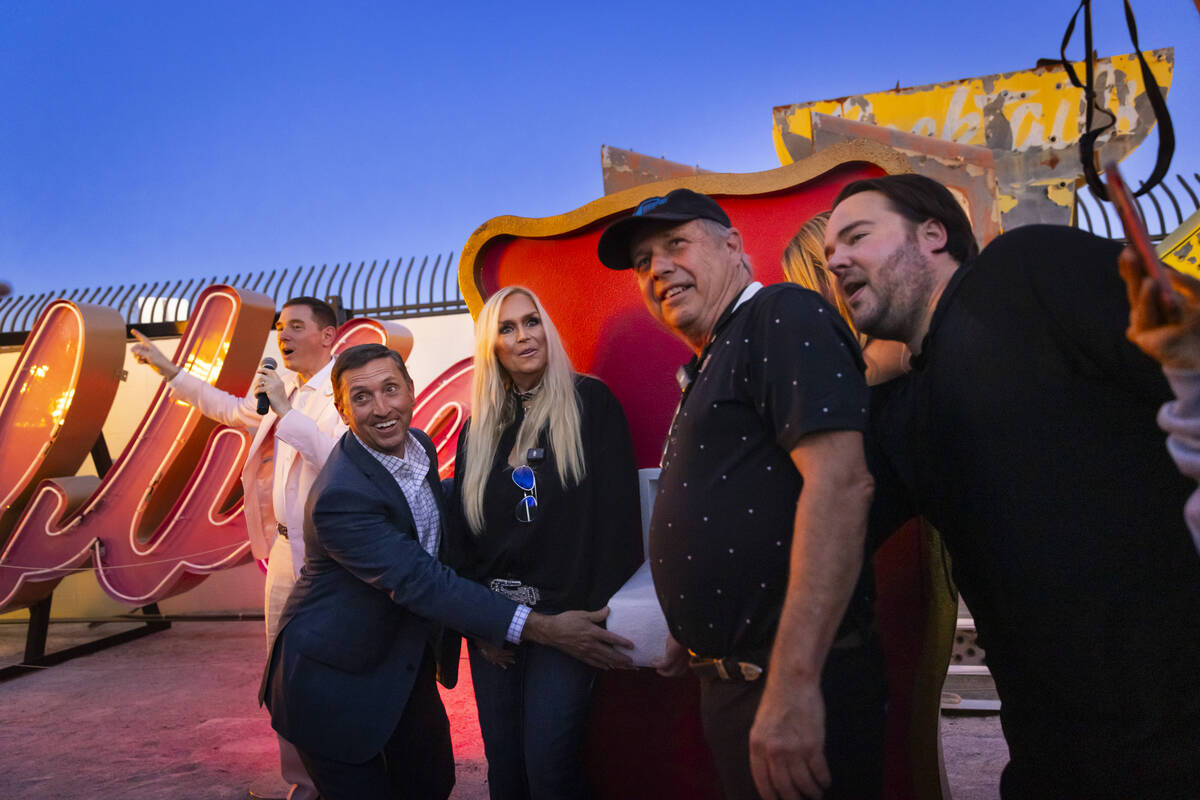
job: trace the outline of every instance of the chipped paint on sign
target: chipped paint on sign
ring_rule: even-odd
[[[1083,128],[1085,108],[1082,91],[1072,85],[1061,65],[948,82],[778,107],[774,109],[773,135],[778,156],[785,165],[812,153],[812,113],[827,114],[963,144],[980,145],[996,150],[1064,149],[1078,142]],[[1114,133],[1145,137],[1154,123],[1135,54],[1125,54],[1097,60],[1095,67],[1097,95],[1118,120],[1102,141]],[[1173,47],[1145,52],[1151,70],[1166,95],[1173,74]],[[1082,76],[1084,67],[1079,63],[1076,70]]]
[[[857,141],[874,141],[893,149],[908,162],[913,171],[943,183],[959,197],[972,222],[972,227],[981,248],[1001,232],[1001,214],[996,201],[998,191],[996,163],[996,154],[988,148],[960,144],[821,114],[813,114],[814,150],[821,152],[840,143],[844,145]]]
[[[1055,180],[1035,182],[1035,185],[1042,185],[1046,186],[1046,193],[1048,198],[1057,205],[1068,208],[1073,206],[1075,195],[1075,188],[1074,183],[1055,179]]]
[[[1155,248],[1163,262],[1168,266],[1200,280],[1200,209],[1186,220]]]
[[[710,174],[709,170],[668,160],[664,158],[657,158],[632,151],[603,145],[601,149],[601,156],[604,192],[608,195],[636,186],[661,180],[703,174]]]

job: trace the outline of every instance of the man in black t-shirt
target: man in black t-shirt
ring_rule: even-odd
[[[1029,226],[1005,233],[979,254],[967,218],[945,187],[919,175],[898,175],[850,183],[839,194],[827,230],[826,253],[857,328],[870,336],[906,342],[913,355],[913,372],[878,388],[872,399],[872,465],[877,483],[870,530],[885,533],[918,512],[941,531],[952,558],[955,581],[973,615],[1002,704],[1002,722],[1011,755],[1000,784],[1004,798],[1197,798],[1200,786],[1200,562],[1179,510],[1192,487],[1174,468],[1155,420],[1156,409],[1172,396],[1159,368],[1123,336],[1130,309],[1116,267],[1120,245],[1067,227]]]
[[[679,675],[689,667],[701,677],[701,717],[727,799],[797,795],[868,799],[881,793],[884,690],[881,654],[871,628],[870,575],[864,569],[865,525],[872,490],[862,439],[868,408],[862,360],[854,337],[834,309],[817,294],[788,283],[765,288],[753,280],[739,234],[718,204],[705,196],[681,189],[643,202],[634,214],[611,225],[600,238],[599,257],[611,269],[632,269],[648,310],[697,355],[683,371],[688,380],[666,444],[650,533],[651,569],[672,636],[660,672]]]

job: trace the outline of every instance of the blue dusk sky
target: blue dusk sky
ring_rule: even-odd
[[[748,172],[779,166],[771,138],[771,109],[779,105],[1029,68],[1041,57],[1055,57],[1075,2],[1035,0],[992,2],[713,2],[601,3],[224,2],[0,0],[0,275],[18,294],[155,279],[192,277],[458,251],[475,227],[495,215],[545,216],[567,211],[602,195],[600,148],[603,143],[721,171]],[[1175,78],[1168,99],[1180,141],[1171,173],[1200,171],[1200,14],[1191,0],[1133,0],[1143,48],[1175,46]],[[1095,2],[1096,49],[1104,56],[1132,51],[1119,0]],[[1152,162],[1153,136],[1126,166],[1132,178],[1145,178]],[[1077,30],[1070,55],[1083,57],[1083,34]]]

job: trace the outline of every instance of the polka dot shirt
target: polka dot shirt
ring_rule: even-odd
[[[698,654],[711,657],[747,656],[766,652],[774,635],[785,591],[795,510],[803,482],[788,454],[805,434],[826,430],[865,430],[868,398],[858,344],[838,314],[819,295],[792,284],[777,284],[760,290],[722,318],[668,433],[650,532],[650,559],[655,584],[673,636]]]

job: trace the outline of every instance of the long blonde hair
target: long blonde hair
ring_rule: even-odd
[[[550,448],[555,456],[559,481],[565,486],[581,481],[585,476],[579,405],[575,382],[575,373],[556,329],[539,300],[528,288],[516,286],[503,288],[488,299],[476,320],[471,429],[468,436],[466,469],[460,478],[464,512],[473,534],[480,535],[484,529],[483,494],[502,432],[516,419],[517,401],[512,392],[512,380],[496,356],[500,309],[505,299],[518,292],[529,298],[537,311],[546,336],[547,364],[537,393],[530,402],[516,439],[515,449],[522,463],[529,448],[535,447],[540,433],[547,429]]]
[[[862,345],[864,338],[855,327],[848,307],[836,287],[836,281],[828,268],[824,252],[824,240],[830,212],[825,211],[813,216],[803,224],[785,248],[782,258],[782,266],[786,279],[817,292],[835,306]]]
[[[836,286],[836,280],[828,267],[824,250],[824,240],[830,212],[826,211],[815,215],[803,224],[786,247],[781,260],[786,279],[817,292],[836,307],[853,334],[857,337],[866,367],[866,376],[869,386],[884,382],[909,371],[909,359],[911,355],[904,343],[874,339],[856,329],[849,308]]]

